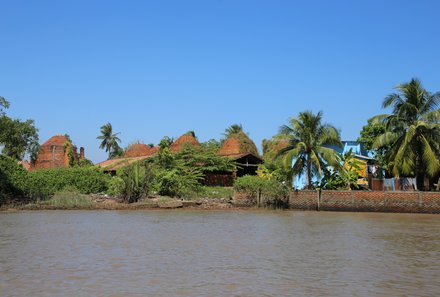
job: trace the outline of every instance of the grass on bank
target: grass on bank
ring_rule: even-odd
[[[41,200],[36,202],[32,204],[27,205],[26,208],[40,208],[61,209],[89,209],[93,207],[94,203],[90,196],[76,192],[66,191],[61,191],[54,194],[50,199],[46,200]]]
[[[234,194],[234,191],[232,187],[219,187],[203,186],[196,192],[190,193],[192,194],[187,197],[183,197],[187,200],[208,199],[219,199],[223,198],[228,199],[232,198]]]

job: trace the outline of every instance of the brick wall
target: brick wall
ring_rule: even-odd
[[[402,192],[396,191],[392,192],[376,191],[300,191],[291,193],[289,203],[291,208],[310,210],[310,205],[315,205],[319,210],[340,211],[360,211],[383,212],[427,213],[440,213],[440,192]]]
[[[379,191],[291,191],[289,198],[289,205],[291,209],[312,210],[343,211],[356,211],[383,212],[416,213],[440,213],[440,192],[422,192],[414,191],[410,192],[396,191],[391,192]],[[243,205],[256,205],[255,197],[250,197],[242,193],[235,193],[235,201],[241,201]]]

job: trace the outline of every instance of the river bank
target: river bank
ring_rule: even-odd
[[[105,195],[88,195],[65,192],[55,194],[51,199],[42,201],[26,202],[19,200],[0,206],[0,211],[6,211],[10,212],[24,210],[66,210],[70,209],[99,210],[130,210],[153,209],[166,209],[185,208],[206,210],[251,209],[264,206],[297,210],[326,211],[371,212],[394,213],[423,213],[440,214],[440,192],[393,192],[371,191],[325,191],[315,190],[311,191],[291,191],[288,197],[278,200],[265,196],[261,193],[236,192],[232,195],[224,198],[218,197],[194,197],[190,199],[180,199],[153,195],[133,203],[125,203],[123,200]]]
[[[238,209],[249,208],[234,205],[231,198],[211,198],[188,200],[179,199],[161,196],[153,196],[146,198],[134,203],[125,203],[120,199],[103,195],[83,195],[83,197],[88,203],[80,202],[76,204],[66,203],[51,203],[51,200],[47,201],[40,201],[28,203],[12,203],[0,206],[0,212],[13,212],[25,210],[131,210],[154,209],[170,209],[185,208],[205,210],[217,210]]]

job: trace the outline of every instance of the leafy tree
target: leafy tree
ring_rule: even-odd
[[[13,199],[21,198],[25,196],[26,182],[28,178],[29,173],[14,159],[4,155],[0,155],[0,205]]]
[[[0,96],[0,115],[4,115],[5,113],[5,111],[4,110],[9,108],[10,104],[5,98]]]
[[[171,138],[167,136],[166,136],[164,137],[163,137],[159,144],[159,147],[162,148],[169,148],[173,142],[174,141],[173,138]]]
[[[157,154],[154,159],[155,163],[160,167],[165,168],[163,169],[168,169],[172,168],[175,164],[175,159],[170,149],[170,147],[173,141],[172,139],[168,137],[164,137],[160,142],[159,146],[159,150]]]
[[[366,125],[362,127],[362,131],[360,132],[360,136],[357,140],[358,142],[363,143],[366,149],[370,151],[372,151],[376,154],[380,154],[381,153],[377,151],[379,150],[374,150],[374,143],[379,136],[385,133],[386,129],[386,125],[384,123],[375,121],[374,118],[370,118],[372,119],[369,119],[367,125]]]
[[[314,114],[309,110],[304,112],[300,112],[297,118],[290,118],[289,125],[284,125],[280,127],[280,134],[286,137],[288,144],[285,148],[281,149],[278,155],[283,157],[285,164],[292,166],[293,174],[300,176],[306,174],[308,190],[312,188],[312,177],[321,175],[324,167],[328,164],[332,165],[336,163],[336,151],[329,146],[341,146],[340,135],[339,131],[331,125],[322,123],[322,112]]]
[[[292,188],[293,176],[294,175],[291,164],[287,164],[283,162],[282,158],[277,158],[281,150],[285,148],[289,145],[289,141],[287,139],[284,135],[276,135],[268,140],[264,139],[262,143],[263,149],[263,157],[264,163],[259,165],[257,172],[257,175],[263,178],[271,180],[275,179],[286,184],[290,188]]]
[[[3,146],[2,153],[17,160],[22,160],[26,153],[32,153],[34,149],[38,144],[38,131],[33,120],[22,121],[18,119],[13,119],[7,116],[4,110],[9,107],[9,102],[4,98],[0,96],[0,145]]]
[[[349,151],[343,154],[337,153],[336,157],[337,161],[336,165],[333,170],[328,170],[324,173],[324,177],[321,181],[319,187],[326,189],[339,189],[344,190],[357,189],[358,187],[357,183],[359,175],[358,173],[361,168],[361,162],[355,158],[355,154],[353,152],[351,148]]]
[[[105,149],[105,151],[109,153],[109,159],[110,159],[114,158],[123,154],[123,151],[120,147],[118,143],[122,142],[121,141],[117,135],[121,133],[113,133],[113,131],[111,123],[107,123],[101,127],[101,135],[96,138],[102,140],[102,141],[100,145],[100,149]]]
[[[211,139],[205,142],[201,143],[201,146],[208,150],[216,153],[220,149],[221,143],[215,139]]]
[[[367,125],[363,126],[361,131],[360,136],[357,140],[358,142],[363,143],[364,147],[374,155],[375,161],[377,165],[389,172],[388,165],[390,165],[386,162],[385,157],[388,151],[388,147],[386,146],[378,148],[374,147],[374,144],[378,137],[386,132],[386,126],[383,122],[379,122],[373,118],[369,119]],[[379,171],[381,174],[382,170]]]
[[[439,172],[440,168],[439,158],[440,154],[440,92],[432,94],[423,88],[420,81],[416,79],[412,79],[409,83],[405,83],[401,84],[396,87],[397,93],[393,93],[386,97],[382,103],[383,108],[391,107],[393,113],[376,116],[375,121],[384,123],[386,126],[386,131],[376,139],[373,145],[374,149],[387,148],[390,149],[386,156],[387,163],[395,176],[415,176],[417,179],[417,185],[419,189],[424,190],[424,177],[433,177]]]

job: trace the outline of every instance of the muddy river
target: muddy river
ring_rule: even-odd
[[[0,296],[408,296],[438,296],[440,292],[440,215],[390,214],[281,211],[190,211],[186,210],[150,211],[38,211],[11,213],[0,213]]]

